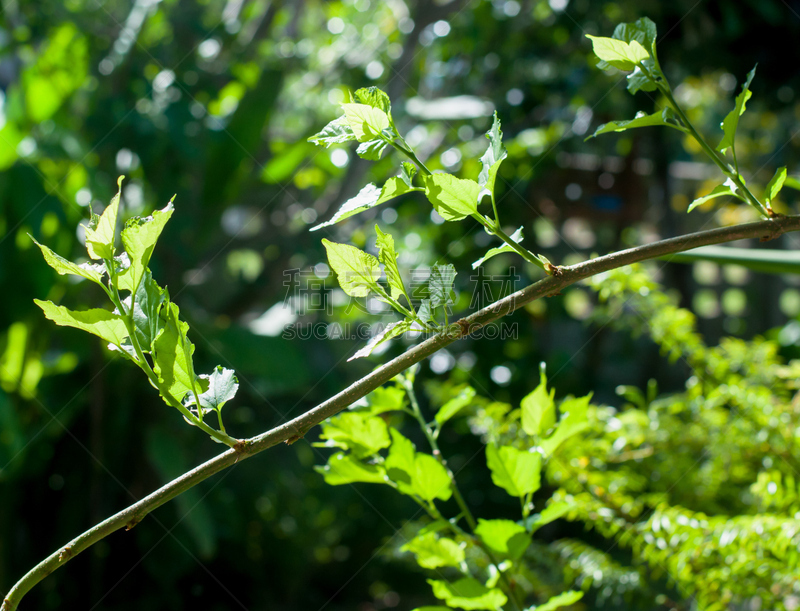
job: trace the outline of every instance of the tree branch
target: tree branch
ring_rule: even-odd
[[[699,232],[621,251],[593,259],[576,265],[556,268],[553,275],[536,282],[458,321],[445,332],[435,335],[374,370],[333,397],[291,421],[245,441],[179,477],[141,500],[86,531],[42,561],[15,584],[4,600],[0,611],[14,611],[27,591],[78,554],[112,533],[123,528],[130,530],[152,511],[213,475],[245,459],[282,442],[292,443],[300,439],[313,427],[344,409],[408,368],[457,340],[539,298],[554,295],[574,283],[597,274],[642,261],[665,256],[698,247],[744,239],[758,238],[764,241],[776,238],[784,233],[800,230],[800,216],[792,216]]]

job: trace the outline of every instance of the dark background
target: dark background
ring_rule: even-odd
[[[260,433],[316,405],[404,348],[400,341],[372,360],[345,362],[361,343],[342,339],[282,339],[277,308],[292,293],[289,270],[322,276],[328,289],[320,237],[372,247],[374,222],[396,235],[405,269],[450,261],[458,268],[459,310],[468,309],[476,284],[470,266],[491,244],[473,220],[435,225],[425,200],[412,196],[334,227],[308,232],[369,181],[381,181],[398,171],[396,155],[372,164],[313,146],[305,140],[335,116],[347,89],[376,84],[391,93],[395,120],[429,165],[475,178],[492,109],[499,111],[509,153],[498,182],[500,215],[510,230],[523,225],[527,244],[560,264],[633,244],[751,218],[749,210],[724,204],[684,214],[689,202],[721,180],[674,131],[648,129],[583,141],[599,124],[654,110],[655,97],[625,91],[624,76],[596,70],[585,33],[610,35],[616,23],[648,16],[659,25],[659,57],[681,103],[713,142],[746,73],[759,63],[737,144],[747,179],[764,184],[779,165],[793,167],[798,156],[800,6],[769,0],[730,2],[569,1],[325,2],[48,1],[5,3],[0,23],[0,85],[3,96],[0,144],[0,593],[59,545],[221,450],[164,405],[140,373],[85,334],[48,324],[31,300],[45,297],[75,309],[104,306],[100,290],[54,274],[26,234],[73,258],[84,255],[75,228],[114,195],[117,175],[125,174],[124,215],[147,213],[176,194],[175,211],[150,265],[191,324],[199,372],[220,364],[236,369],[242,389],[226,410],[229,431],[240,438]],[[154,513],[132,531],[114,534],[41,583],[22,606],[41,609],[410,609],[432,601],[423,575],[393,554],[391,537],[416,510],[379,486],[327,487],[312,467],[326,458],[308,440],[271,450],[213,478]],[[558,396],[594,391],[596,400],[614,403],[617,384],[643,385],[654,376],[662,389],[678,388],[687,373],[680,364],[669,366],[651,343],[590,324],[594,295],[579,287],[509,317],[517,333],[508,341],[464,340],[421,368],[421,379],[467,381],[486,396],[515,403],[538,382],[538,363],[545,360]],[[792,280],[700,264],[659,266],[660,279],[697,313],[709,343],[726,334],[750,337],[785,324],[800,312],[800,294]],[[495,297],[509,278],[518,288],[541,274],[504,254],[484,266]],[[478,467],[462,476],[478,515],[503,514],[505,500],[483,488]],[[302,324],[380,320],[337,305],[333,314],[309,309],[296,318]],[[456,467],[476,452],[475,438],[444,439]],[[471,95],[472,99],[444,103],[438,120],[428,120],[424,100]],[[564,524],[549,536],[581,536],[580,527]],[[796,210],[796,198],[785,189],[782,211]],[[787,355],[800,334],[784,333]],[[478,103],[476,116],[459,115]]]

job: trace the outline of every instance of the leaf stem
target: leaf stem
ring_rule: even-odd
[[[532,253],[513,240],[510,236],[503,231],[499,224],[492,221],[479,213],[476,213],[471,216],[482,224],[489,233],[498,237],[508,245],[518,254],[527,261],[546,271],[545,265]]]
[[[121,528],[131,529],[152,511],[221,471],[278,444],[299,439],[320,422],[336,414],[407,369],[463,336],[449,333],[435,335],[374,370],[324,402],[286,423],[246,440],[166,484],[146,497],[122,510],[86,531],[58,549],[29,571],[12,587],[3,601],[0,611],[15,611],[27,592],[74,557]],[[744,239],[773,239],[785,233],[800,231],[800,216],[786,216],[767,220],[708,230],[671,238],[602,256],[571,266],[562,266],[560,275],[546,277],[459,320],[467,330],[475,331],[537,299],[559,293],[572,284],[598,274],[632,264],[704,246]]]
[[[426,175],[432,175],[432,172],[427,167],[416,155],[410,147],[406,148],[407,145],[401,136],[402,144],[399,144],[393,140],[389,142],[394,148],[405,155],[414,163],[415,163],[422,173]]]

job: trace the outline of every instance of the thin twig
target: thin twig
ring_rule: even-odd
[[[0,611],[14,611],[25,594],[48,575],[77,555],[112,533],[123,528],[130,530],[152,511],[208,478],[238,462],[283,442],[292,443],[300,439],[312,428],[390,380],[398,374],[457,340],[539,298],[554,295],[576,282],[604,272],[642,261],[652,259],[703,246],[737,240],[758,238],[765,242],[786,233],[800,230],[800,216],[792,216],[705,231],[668,239],[599,257],[576,265],[555,268],[553,275],[532,284],[458,321],[444,332],[433,336],[373,371],[333,397],[291,421],[245,441],[170,482],[146,497],[86,531],[56,551],[31,570],[15,584],[4,600]]]

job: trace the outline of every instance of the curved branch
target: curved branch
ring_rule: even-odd
[[[784,233],[800,230],[800,216],[792,216],[699,232],[609,254],[576,265],[556,268],[553,275],[538,281],[458,321],[445,332],[431,337],[376,369],[331,398],[291,421],[245,441],[179,477],[146,497],[86,531],[42,561],[15,584],[4,600],[0,611],[14,611],[27,591],[78,554],[112,533],[123,528],[130,530],[152,511],[213,475],[245,459],[282,442],[292,443],[300,439],[313,427],[344,409],[408,368],[457,340],[539,298],[554,295],[576,282],[601,273],[635,263],[668,255],[703,246],[743,239],[759,238],[764,241],[776,238]]]

